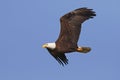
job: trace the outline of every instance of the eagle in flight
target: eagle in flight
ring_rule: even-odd
[[[94,17],[95,15],[96,17],[95,11],[94,13],[93,9],[89,9],[84,7],[85,8],[82,8],[76,9],[66,14],[60,18],[61,28],[59,36],[57,40],[53,43],[47,43],[42,46],[42,47],[47,49],[52,56],[62,65],[64,66],[64,65],[68,64],[68,60],[65,55],[65,53],[75,52],[86,53],[90,51],[92,49],[89,47],[81,47],[77,45],[77,44],[81,30],[81,26],[83,22],[89,19]]]

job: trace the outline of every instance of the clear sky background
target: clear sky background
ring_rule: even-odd
[[[120,80],[120,8],[120,1],[118,0],[1,0],[0,3],[0,80]],[[86,7],[94,9],[97,15],[94,19],[91,19],[85,22],[82,26],[82,30],[80,38],[78,44],[84,46],[89,46],[93,49],[92,50],[91,52],[87,54],[83,54],[77,53],[67,54],[67,58],[69,59],[69,63],[68,65],[63,67],[57,63],[57,61],[49,54],[47,50],[41,47],[44,43],[49,42],[53,42],[57,39],[59,34],[60,28],[59,18],[66,13],[73,10],[77,8],[81,8],[82,7]]]

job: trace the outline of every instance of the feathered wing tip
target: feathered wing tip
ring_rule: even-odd
[[[97,15],[95,13],[93,10],[94,9],[89,9],[85,7],[77,9],[74,11],[74,12],[79,15],[86,17],[87,19],[92,18]]]
[[[59,64],[63,66],[68,64],[68,60],[65,55],[66,54],[60,54],[58,55],[52,55],[58,62]]]
[[[64,53],[58,53],[57,55],[53,53],[50,49],[47,49],[50,54],[56,59],[59,64],[63,66],[68,64],[68,60],[65,55]]]

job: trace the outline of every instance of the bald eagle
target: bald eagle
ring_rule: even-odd
[[[91,9],[85,8],[85,7],[83,8],[75,9],[75,10],[70,12],[66,14],[60,18],[61,28],[61,29],[58,39],[53,43],[47,43],[42,46],[44,48],[46,48],[49,52],[60,64],[64,66],[64,65],[68,64],[68,60],[65,55],[65,53],[75,52],[86,53],[90,51],[92,49],[89,47],[81,47],[77,45],[77,44],[81,30],[81,26],[84,21],[94,17],[95,16],[96,16],[95,12]]]

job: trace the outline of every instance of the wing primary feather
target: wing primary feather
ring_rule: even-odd
[[[64,54],[63,53],[58,55],[53,55],[53,56],[58,62],[60,64],[63,66],[68,64],[68,60]]]
[[[55,53],[53,52],[49,49],[47,49],[50,54],[56,59],[59,64],[63,66],[68,64],[68,60],[65,55],[64,53]]]
[[[83,8],[79,8],[73,11],[73,13],[78,14],[76,15],[80,15],[86,17],[88,18],[86,19],[92,18],[97,15],[95,13],[93,10],[94,9],[89,9],[85,7]]]

